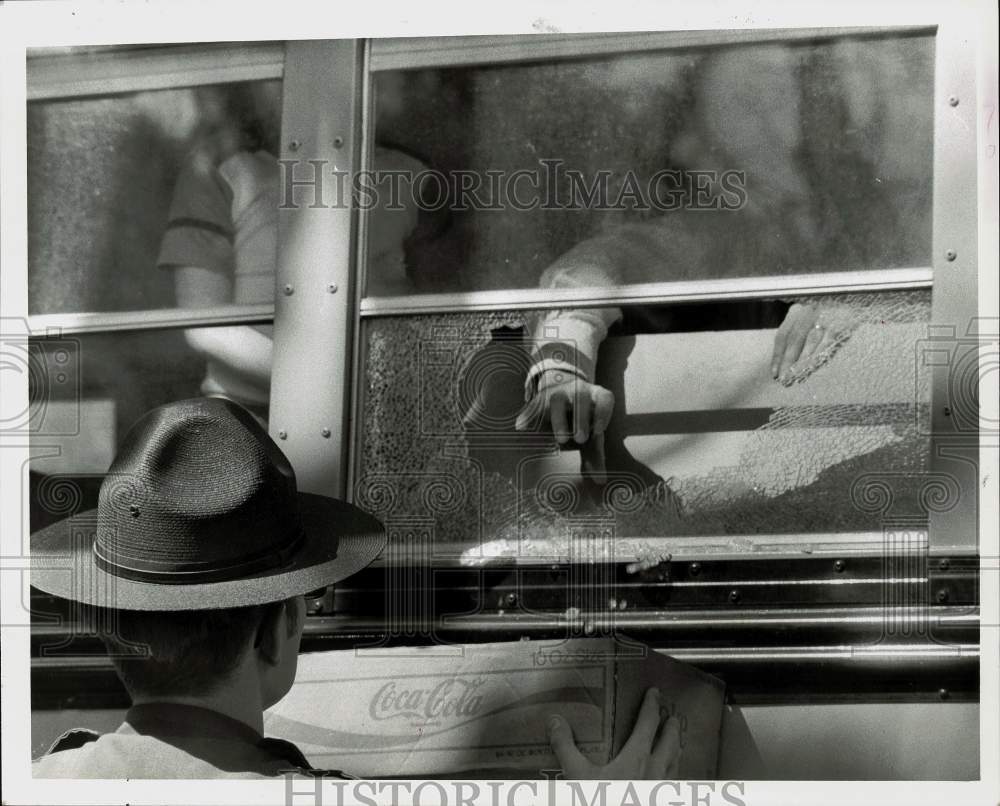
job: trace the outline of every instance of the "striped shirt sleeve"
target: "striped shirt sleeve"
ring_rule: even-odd
[[[232,191],[215,166],[192,161],[182,169],[177,181],[157,262],[158,268],[172,268],[180,266],[195,266],[212,270],[232,272],[234,268],[233,240],[234,234],[231,212]]]

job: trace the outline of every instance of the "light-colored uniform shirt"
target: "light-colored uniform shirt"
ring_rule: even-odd
[[[47,754],[33,762],[32,775],[37,778],[114,779],[195,779],[279,777],[289,771],[300,775],[349,778],[338,770],[314,770],[296,745],[286,741],[263,737],[247,724],[206,708],[168,703],[150,703],[131,707],[123,723],[114,733],[100,735],[88,730],[71,730],[57,740]]]

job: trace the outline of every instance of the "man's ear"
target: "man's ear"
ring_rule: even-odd
[[[287,637],[292,639],[301,634],[307,610],[305,597],[301,596],[297,596],[286,600],[284,604],[286,617]]]
[[[279,602],[266,607],[255,637],[254,646],[260,657],[273,666],[280,662],[282,655],[282,647],[288,639],[288,633],[286,609],[286,602]]]

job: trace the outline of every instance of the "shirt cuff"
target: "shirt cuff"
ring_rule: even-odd
[[[558,370],[577,377],[590,383],[594,381],[596,357],[600,343],[606,333],[603,323],[593,323],[569,316],[554,316],[542,322],[537,328],[536,345],[532,353],[532,363],[525,382],[525,399],[530,400],[536,393],[541,375],[551,370]]]

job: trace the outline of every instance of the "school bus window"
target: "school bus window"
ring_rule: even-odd
[[[912,359],[930,316],[930,293],[917,291],[804,298],[834,334],[826,347],[795,363],[789,375],[775,380],[770,369],[776,330],[792,303],[779,300],[717,304],[629,306],[601,346],[594,381],[616,399],[605,429],[582,444],[571,438],[558,451],[552,425],[528,404],[535,354],[532,323],[547,312],[505,312],[377,317],[364,321],[365,368],[354,500],[378,512],[389,525],[422,522],[432,531],[427,550],[472,564],[485,559],[566,557],[579,522],[598,521],[611,528],[611,549],[622,559],[655,551],[676,556],[699,551],[757,552],[765,548],[826,544],[881,552],[883,538],[878,514],[867,508],[856,485],[867,472],[907,470],[916,486],[929,464],[929,380]]]
[[[513,64],[377,72],[376,139],[420,160],[403,195],[452,214],[411,226],[403,262],[387,272],[372,230],[366,293],[372,296],[547,287],[555,288],[923,266],[930,265],[934,62],[934,36],[905,34],[710,47]]]
[[[29,312],[33,314],[128,311],[273,302],[278,180],[277,151],[280,131],[281,80],[267,80],[38,101],[28,103]]]

